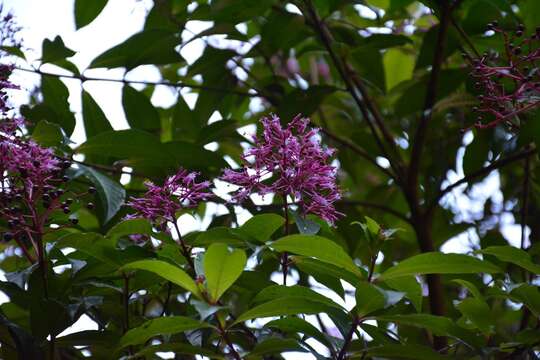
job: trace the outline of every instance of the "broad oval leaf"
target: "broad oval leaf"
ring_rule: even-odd
[[[488,262],[471,256],[460,254],[447,254],[435,252],[430,252],[417,255],[407,259],[401,262],[387,270],[378,279],[383,280],[418,274],[451,274],[474,273],[498,273],[502,271],[496,266]]]
[[[75,20],[76,28],[79,29],[91,23],[101,12],[109,0],[75,0],[75,8],[74,6]]]
[[[140,326],[132,329],[125,333],[120,340],[118,347],[123,348],[127,346],[140,344],[144,343],[153,337],[160,335],[168,335],[190,330],[194,330],[206,327],[211,327],[211,325],[203,322],[186,317],[180,316],[174,316],[170,317],[162,317],[150,320],[144,323]]]
[[[234,323],[235,324],[245,321],[258,318],[289,315],[302,314],[316,314],[324,312],[332,308],[320,302],[307,299],[304,297],[285,297],[264,303],[253,308],[245,312],[238,317]]]
[[[493,255],[502,261],[511,263],[521,267],[534,274],[540,274],[540,265],[533,263],[529,254],[525,251],[521,249],[511,246],[493,246],[477,251],[483,254]]]
[[[339,309],[343,309],[340,305],[323,295],[318,293],[310,288],[298,285],[289,286],[277,285],[274,285],[267,287],[260,291],[253,300],[253,303],[261,303],[281,298],[292,297],[303,297],[308,300],[320,302],[330,307],[334,307]]]
[[[125,265],[119,270],[143,270],[155,273],[157,275],[189,291],[194,295],[202,299],[202,295],[194,280],[182,269],[169,263],[159,260],[140,260]]]
[[[404,293],[392,291],[384,290],[370,283],[362,281],[356,285],[356,312],[361,318],[373,312],[395,304],[400,301],[404,294]]]
[[[258,241],[259,242],[264,242],[269,240],[272,234],[273,234],[284,224],[285,220],[282,216],[275,214],[270,213],[266,214],[262,214],[256,215],[251,218],[238,229],[237,231],[243,234],[245,234]]]
[[[319,260],[345,269],[361,277],[362,275],[360,271],[353,261],[341,246],[330,240],[319,236],[309,235],[289,235],[274,242],[271,246],[273,249],[279,252],[289,252],[291,253],[315,258]]]
[[[212,300],[217,302],[223,293],[238,279],[245,267],[247,259],[244,250],[236,249],[231,253],[229,253],[227,245],[222,243],[215,243],[209,247],[204,256],[204,272],[206,279],[208,289]]]

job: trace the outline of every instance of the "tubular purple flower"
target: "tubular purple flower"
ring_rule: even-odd
[[[197,172],[189,172],[180,168],[176,174],[167,178],[162,186],[158,186],[149,181],[145,183],[148,190],[141,198],[132,198],[128,204],[137,213],[129,217],[142,217],[147,219],[158,225],[168,221],[174,222],[176,217],[175,213],[184,208],[196,207],[200,201],[205,200],[213,195],[207,191],[210,185],[209,181],[196,182]]]
[[[317,136],[318,129],[309,129],[309,119],[297,115],[284,129],[281,125],[280,120],[277,116],[261,119],[263,130],[262,139],[255,138],[255,146],[244,153],[242,168],[238,170],[225,169],[221,179],[240,188],[232,194],[234,201],[240,203],[253,193],[264,195],[270,193],[275,193],[285,198],[290,197],[293,202],[298,205],[304,215],[310,213],[318,216],[332,224],[342,215],[335,209],[334,204],[340,197],[340,191],[336,183],[336,168],[328,164],[335,150],[321,146]]]

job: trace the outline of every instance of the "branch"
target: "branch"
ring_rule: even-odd
[[[310,0],[306,0],[307,9],[312,19],[311,25],[318,34],[324,46],[328,52],[348,91],[357,105],[370,129],[373,136],[383,154],[390,162],[395,172],[398,174],[397,168],[389,155],[383,142],[379,135],[376,127],[370,117],[370,113],[368,109],[373,109],[374,107],[369,98],[364,95],[368,95],[363,85],[359,88],[363,98],[360,97],[355,88],[355,82],[351,76],[349,76],[350,68],[342,63],[341,59],[337,55],[331,45],[333,42],[332,36],[322,20],[319,17]],[[379,123],[379,119],[374,115],[378,127],[385,124]],[[390,146],[394,145],[393,139],[391,139]],[[383,133],[386,130],[380,129]],[[386,135],[384,140],[388,140]]]
[[[437,41],[437,45],[435,49],[431,74],[426,91],[425,104],[417,130],[414,139],[412,148],[411,159],[408,171],[408,195],[412,211],[417,213],[418,199],[418,182],[421,157],[426,140],[428,125],[432,117],[432,109],[435,103],[441,68],[444,57],[444,52],[450,20],[449,0],[443,0],[441,7],[441,16]]]
[[[139,80],[116,79],[93,77],[89,77],[82,75],[77,75],[73,74],[69,75],[65,74],[60,74],[45,72],[39,69],[31,69],[19,67],[15,67],[16,70],[38,74],[42,76],[50,76],[60,78],[76,79],[82,82],[89,81],[96,81],[113,82],[127,84],[141,84],[149,86],[165,86],[177,88],[187,88],[226,93],[231,93],[237,95],[248,97],[260,97],[259,93],[252,93],[236,90],[198,84],[193,84],[182,82],[178,82],[160,81],[154,82]]]
[[[439,193],[433,201],[428,208],[428,212],[432,210],[437,206],[439,202],[446,194],[450,192],[457,187],[465,183],[467,183],[477,178],[487,175],[493,171],[501,168],[512,163],[531,156],[537,152],[537,148],[533,145],[520,152],[494,162],[489,165],[474,172],[468,175],[443,189]]]
[[[356,329],[360,323],[361,322],[361,318],[357,316],[355,316],[350,330],[345,339],[342,347],[341,350],[338,355],[337,360],[341,360],[345,359],[345,356],[347,352],[347,350],[352,340],[352,338]]]

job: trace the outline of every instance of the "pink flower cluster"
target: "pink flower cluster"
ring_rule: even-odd
[[[524,28],[521,24],[516,31],[512,33],[507,32],[498,27],[498,23],[494,22],[487,27],[504,38],[504,49],[503,54],[493,53],[485,53],[481,58],[472,60],[474,68],[472,74],[476,79],[475,87],[482,91],[478,98],[480,105],[472,109],[480,114],[477,119],[476,128],[490,128],[502,123],[506,124],[511,128],[519,128],[518,115],[540,105],[540,73],[537,63],[540,58],[540,28],[537,28],[535,33],[528,37],[524,36]]]
[[[243,202],[250,194],[257,193],[261,195],[274,193],[286,199],[290,197],[293,203],[298,205],[303,214],[314,214],[333,224],[341,214],[335,209],[334,204],[341,197],[339,189],[336,184],[336,168],[328,164],[335,150],[322,147],[317,137],[317,129],[309,129],[309,119],[297,115],[284,129],[277,116],[260,120],[263,126],[263,134],[262,139],[255,138],[255,146],[244,154],[242,168],[238,170],[225,169],[221,179],[239,187],[238,191],[233,194],[233,199],[237,202]]]
[[[162,186],[158,186],[149,181],[145,183],[148,190],[142,197],[138,198],[132,197],[128,205],[137,212],[129,217],[141,217],[149,220],[156,224],[160,225],[166,222],[174,222],[176,217],[175,214],[181,209],[197,206],[200,201],[210,198],[213,194],[207,191],[210,185],[209,181],[196,182],[198,172],[189,172],[180,168],[176,174],[167,178]]]

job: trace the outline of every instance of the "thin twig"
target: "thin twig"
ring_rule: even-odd
[[[360,323],[361,322],[361,318],[357,316],[355,316],[349,332],[344,340],[343,346],[342,347],[339,353],[337,358],[338,360],[342,360],[344,359],[347,352],[349,346],[352,340],[352,338],[356,329]]]
[[[470,174],[441,190],[439,193],[431,203],[428,208],[428,212],[433,210],[437,206],[439,202],[446,194],[450,192],[457,187],[461,185],[469,182],[477,178],[487,175],[493,171],[520,160],[528,157],[532,155],[537,152],[536,146],[532,145],[522,151],[514,154],[507,157],[494,162],[489,165]]]
[[[260,97],[259,93],[253,93],[236,90],[198,84],[193,84],[182,82],[158,81],[155,82],[139,80],[117,79],[108,78],[92,77],[82,75],[70,74],[60,74],[48,72],[45,72],[39,69],[35,69],[19,67],[13,67],[17,70],[38,74],[42,76],[50,76],[60,78],[76,79],[82,82],[91,81],[113,82],[127,84],[140,84],[148,86],[164,86],[176,88],[187,88],[233,94],[248,97]]]

